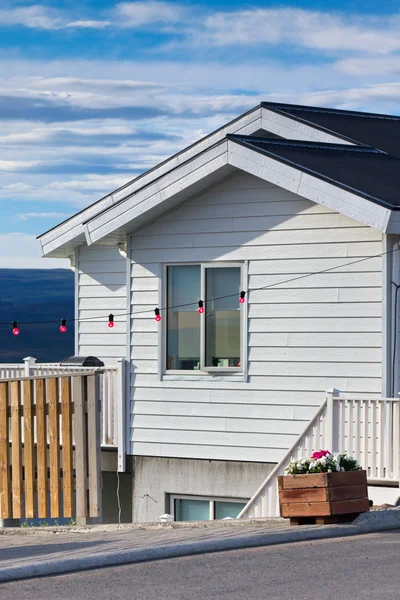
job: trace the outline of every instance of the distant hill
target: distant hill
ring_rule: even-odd
[[[74,353],[74,324],[72,320],[74,316],[74,275],[72,271],[64,269],[0,269],[0,323],[6,322],[6,325],[0,325],[0,363],[11,362],[21,362],[24,357],[29,356],[37,357],[38,362],[58,362]],[[20,336],[13,336],[11,323],[14,319],[20,323]],[[67,319],[67,333],[60,333],[59,327],[61,318]],[[41,324],[24,325],[23,321],[46,321]]]

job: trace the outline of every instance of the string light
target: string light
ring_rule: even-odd
[[[114,326],[114,315],[112,314],[110,314],[108,318],[109,319],[108,326],[109,328],[113,328]]]
[[[239,302],[242,304],[245,303],[245,297],[246,293],[245,291],[241,291],[240,294]]]
[[[198,303],[198,312],[201,314],[205,313],[204,312],[204,304],[202,300],[199,300]]]
[[[379,258],[400,251],[400,246],[395,249],[378,254],[372,255],[342,264],[327,268],[322,270],[304,274],[256,288],[252,288],[247,291],[259,291],[282,285],[317,275],[328,273],[344,267],[364,262],[368,260]],[[115,316],[125,316],[132,317],[136,315],[140,315],[150,313],[151,309],[127,313],[120,313]],[[33,325],[38,324],[46,324],[56,322],[47,320],[45,321],[24,321],[23,324]],[[192,302],[168,307],[161,310],[169,310],[191,306]],[[78,318],[69,320],[73,322],[82,322],[91,321],[100,317],[96,317]],[[235,297],[237,293],[209,299],[207,301],[224,299]],[[13,335],[19,335],[20,331],[17,325],[17,321],[13,321]],[[156,320],[161,322],[160,308],[154,310],[156,316]],[[245,296],[246,292],[241,291],[239,301],[245,301]],[[6,326],[10,322],[0,322],[0,326],[2,325]]]
[[[61,321],[61,325],[59,329],[61,333],[65,333],[67,330],[66,323],[66,319],[62,319]]]

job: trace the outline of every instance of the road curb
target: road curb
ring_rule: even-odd
[[[320,526],[305,526],[288,530],[269,533],[258,533],[254,535],[233,537],[234,538],[179,543],[153,547],[138,548],[119,552],[111,551],[85,557],[64,558],[45,561],[38,561],[19,566],[12,566],[0,570],[0,583],[53,575],[57,575],[79,571],[137,563],[216,552],[276,545],[290,543],[352,536],[388,530],[400,529],[400,511],[389,510],[366,513],[357,518],[352,524],[344,525]]]

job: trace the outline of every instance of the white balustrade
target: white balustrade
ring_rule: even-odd
[[[353,455],[367,472],[369,483],[379,482],[400,483],[400,402],[399,398],[375,399],[352,398],[340,395],[337,390],[331,390],[313,418],[290,449],[265,480],[237,518],[279,517],[278,486],[278,476],[284,474],[285,468],[290,461],[311,455],[315,450],[328,449],[334,452],[347,452]]]

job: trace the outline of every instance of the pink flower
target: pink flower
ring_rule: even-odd
[[[316,460],[320,459],[326,456],[331,454],[330,451],[326,450],[319,450],[321,451],[317,451],[312,454],[311,459]]]

